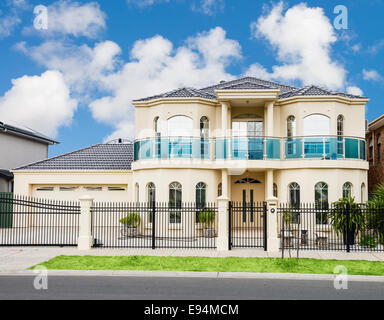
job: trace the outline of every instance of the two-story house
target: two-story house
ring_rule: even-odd
[[[343,93],[333,92],[314,86],[300,88],[248,77],[198,89],[182,88],[166,93],[134,101],[135,113],[135,136],[134,145],[122,141],[94,146],[14,170],[17,193],[62,199],[73,199],[82,194],[89,194],[97,200],[152,201],[170,202],[177,206],[184,202],[196,202],[202,206],[207,202],[215,201],[219,196],[234,201],[253,202],[275,197],[281,202],[287,202],[294,205],[300,202],[315,202],[321,206],[345,196],[354,196],[358,202],[367,200],[367,170],[365,135],[365,105],[369,99]]]
[[[23,128],[0,122],[0,192],[13,192],[13,175],[10,170],[17,167],[40,160],[48,158],[48,148],[50,145],[59,144],[56,141],[28,128]]]

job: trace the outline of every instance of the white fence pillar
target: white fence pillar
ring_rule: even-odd
[[[91,224],[92,226],[92,217],[91,210],[94,199],[89,196],[84,196],[79,199],[80,201],[80,210],[79,229],[78,250],[89,250],[92,248],[94,240],[93,240]]]
[[[277,230],[277,198],[273,197],[271,197],[267,199],[267,207],[268,211],[267,218],[267,252],[279,252],[279,242]]]
[[[228,203],[229,199],[227,197],[221,196],[217,199],[218,201],[218,228],[217,249],[219,251],[228,251]]]

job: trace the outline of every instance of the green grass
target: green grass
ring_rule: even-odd
[[[311,259],[303,258],[298,261],[294,258],[239,258],[235,257],[219,258],[195,257],[165,257],[143,256],[114,256],[110,257],[102,256],[65,256],[61,255],[40,264],[51,270],[136,270],[181,271],[204,271],[227,272],[250,272],[273,273],[298,273],[321,274],[333,274],[336,266],[342,265],[346,267],[349,275],[384,275],[384,262],[359,260],[329,260]]]

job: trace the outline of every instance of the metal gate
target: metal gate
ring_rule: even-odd
[[[229,202],[229,251],[232,248],[263,248],[266,252],[267,244],[267,207],[266,202]]]

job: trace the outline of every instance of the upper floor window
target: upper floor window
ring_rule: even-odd
[[[338,137],[342,137],[344,134],[344,117],[341,115],[339,115],[337,119],[337,135]]]
[[[377,139],[377,161],[380,162],[381,162],[381,134],[378,134]]]
[[[156,136],[160,136],[159,120],[159,117],[155,117],[154,121],[153,122],[153,129],[155,133]]]
[[[330,133],[330,120],[327,116],[319,114],[314,114],[308,116],[304,118],[304,130],[303,135],[306,136],[310,136],[317,135],[322,136],[331,134]]]
[[[175,116],[173,117],[168,119],[168,135],[172,137],[181,137],[192,136],[193,127],[193,123],[192,119],[186,116]]]
[[[296,121],[295,117],[291,115],[287,119],[287,137],[291,137],[296,136]]]
[[[203,116],[200,120],[200,137],[203,139],[208,139],[209,137],[209,121],[207,117]]]
[[[373,156],[373,141],[372,136],[369,140],[369,158],[372,158]]]

